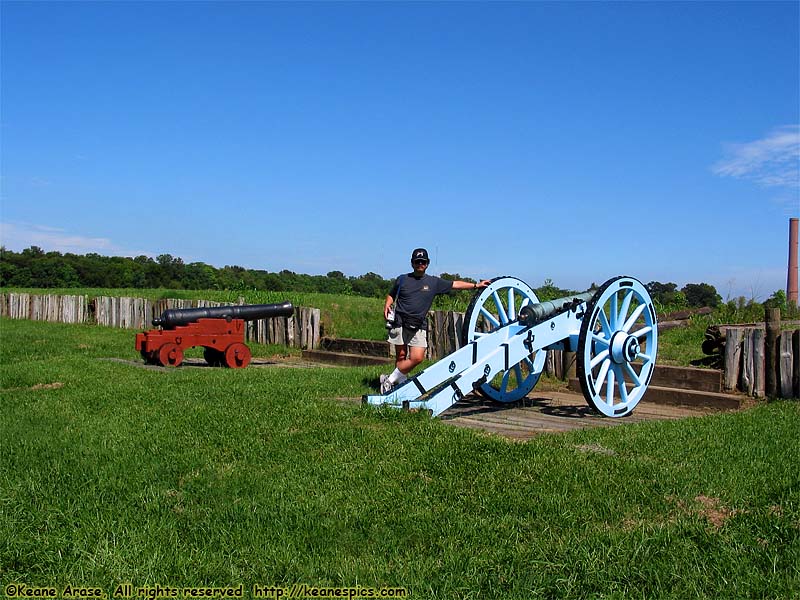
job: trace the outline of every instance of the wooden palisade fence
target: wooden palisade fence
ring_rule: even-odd
[[[724,326],[724,367],[723,386],[725,391],[739,391],[755,397],[773,397],[796,398],[800,397],[800,329],[781,329],[779,309],[767,309],[765,323],[738,327],[734,325]]]
[[[152,328],[152,318],[171,308],[191,308],[209,306],[221,306],[222,303],[200,300],[164,299],[154,301],[142,298],[100,296],[91,298],[84,295],[35,295],[23,293],[0,293],[0,316],[18,319],[25,319],[69,323],[92,323],[104,326],[142,330]],[[246,339],[255,343],[284,345],[306,349],[318,348],[320,337],[320,309],[295,307],[294,316],[255,320],[247,323]]]

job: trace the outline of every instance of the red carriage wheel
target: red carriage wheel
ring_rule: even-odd
[[[227,347],[225,351],[225,364],[230,368],[244,368],[250,363],[251,357],[251,353],[249,349],[245,344],[239,343],[234,343]]]
[[[183,362],[183,350],[175,344],[169,343],[163,345],[158,351],[158,359],[161,365],[177,367]]]

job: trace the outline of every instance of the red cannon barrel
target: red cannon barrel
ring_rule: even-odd
[[[281,303],[254,305],[236,305],[213,307],[203,307],[187,309],[169,309],[163,312],[160,317],[154,318],[152,322],[154,326],[170,329],[188,324],[203,318],[240,319],[247,321],[276,317],[287,317],[292,315],[294,311],[293,305],[289,301]]]

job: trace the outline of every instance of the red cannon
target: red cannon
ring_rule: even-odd
[[[287,317],[293,314],[293,306],[289,301],[278,304],[250,305],[239,305],[185,309],[170,309],[163,312],[161,317],[153,319],[153,325],[160,328],[136,334],[136,349],[147,364],[178,367],[182,362],[185,348],[203,347],[205,361],[212,366],[226,366],[230,368],[245,368],[251,361],[251,351],[244,343],[245,321],[276,317]]]

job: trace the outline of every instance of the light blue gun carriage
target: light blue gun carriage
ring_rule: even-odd
[[[544,369],[547,350],[558,349],[576,352],[576,369],[585,400],[598,412],[609,417],[622,417],[630,413],[642,398],[652,377],[657,355],[657,327],[656,312],[649,294],[641,282],[631,277],[622,276],[610,279],[597,290],[540,303],[532,288],[515,277],[499,277],[473,298],[465,314],[462,335],[463,346],[384,395],[365,395],[362,402],[373,405],[385,405],[408,410],[422,408],[437,416],[474,391],[497,402],[508,403],[521,400],[534,388]]]

